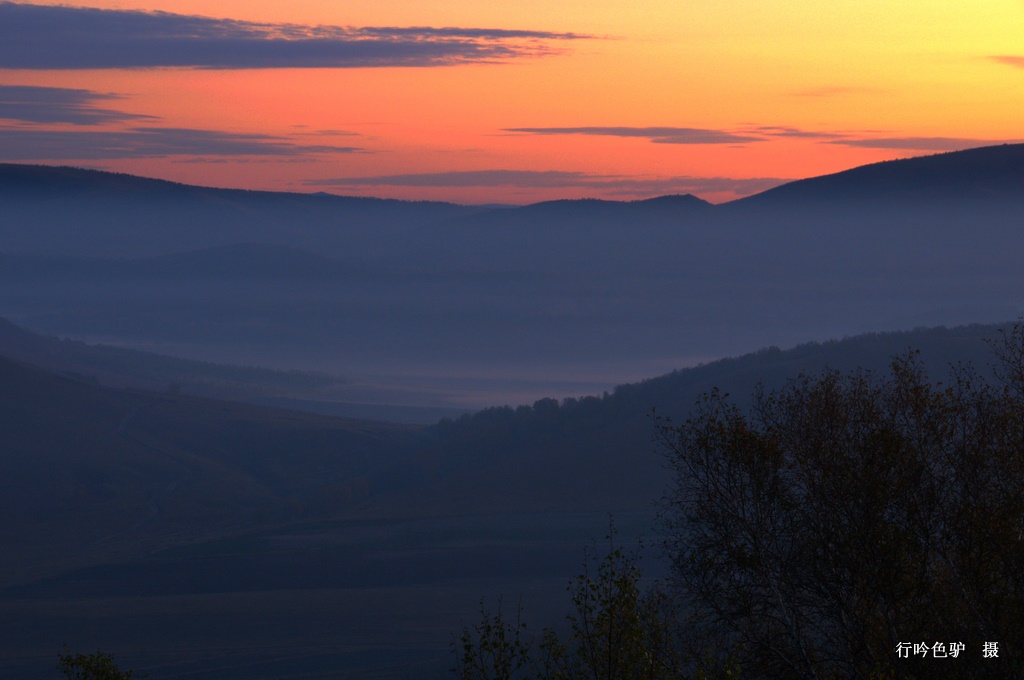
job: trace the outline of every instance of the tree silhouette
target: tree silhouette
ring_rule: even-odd
[[[123,671],[115,664],[111,655],[102,651],[98,651],[92,654],[73,653],[65,646],[58,655],[57,668],[67,680],[129,680],[136,677],[131,669]]]
[[[569,630],[561,635],[549,626],[536,636],[530,634],[518,609],[515,623],[503,616],[501,606],[493,614],[481,606],[481,623],[464,629],[452,648],[457,657],[455,671],[462,680],[666,680],[681,677],[681,661],[673,637],[675,626],[667,595],[657,587],[643,588],[640,565],[640,547],[629,553],[615,544],[615,531],[613,526],[608,536],[608,553],[601,559],[588,550],[581,574],[571,580],[568,586],[573,609],[566,617]]]
[[[1022,677],[1024,612],[1024,331],[1019,324],[995,345],[1000,363],[995,384],[982,379],[971,368],[954,367],[946,384],[932,382],[915,352],[893,361],[889,374],[823,372],[799,377],[777,392],[756,392],[750,412],[743,412],[719,391],[705,395],[690,418],[681,424],[660,419],[656,436],[675,474],[675,485],[664,504],[668,551],[673,561],[673,577],[688,606],[688,628],[705,648],[735,652],[745,677],[795,678],[942,677],[951,678]],[[998,642],[999,657],[983,658],[983,645]],[[963,642],[964,652],[951,659],[946,647]],[[900,655],[901,644],[916,644],[917,653]]]

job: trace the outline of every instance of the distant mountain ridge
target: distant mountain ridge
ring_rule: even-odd
[[[440,202],[418,202],[330,195],[210,188],[97,170],[18,164],[0,164],[0,207],[5,212],[0,222],[0,251],[9,253],[128,257],[164,254],[241,243],[256,243],[300,247],[320,252],[334,245],[334,252],[373,241],[374,232],[393,224],[405,231],[423,224],[482,211],[478,208]],[[339,229],[347,232],[341,244],[337,244]]]
[[[344,196],[327,192],[305,193],[210,187],[141,176],[125,173],[75,167],[10,163],[0,163],[0,193],[18,196],[39,195],[48,198],[58,195],[81,196],[93,193],[116,192],[140,196],[147,194],[151,196],[168,195],[178,199],[187,194],[198,195],[206,194],[226,196],[271,198],[288,197],[301,198],[305,197],[342,203],[388,204],[413,203],[422,206],[452,206],[456,204],[439,201],[410,201],[369,197]]]
[[[931,378],[944,379],[948,362],[971,361],[984,374],[998,327],[965,322],[1000,322],[1024,315],[1024,231],[1015,188],[1017,146],[998,182],[985,154],[940,156],[909,167],[902,161],[797,185],[781,200],[712,206],[690,196],[633,202],[563,201],[519,208],[473,207],[192,188],[119,176],[64,174],[58,191],[0,187],[0,315],[23,327],[0,324],[0,626],[0,676],[49,678],[57,645],[106,650],[153,677],[240,677],[282,674],[382,678],[381,662],[399,670],[394,677],[431,677],[416,660],[429,657],[439,673],[449,667],[449,632],[477,618],[480,597],[525,594],[554,606],[550,621],[559,620],[566,576],[577,571],[581,548],[607,529],[608,512],[647,531],[666,480],[664,462],[651,442],[652,412],[683,420],[701,393],[717,386],[743,408],[758,382],[771,389],[801,372],[859,367],[885,372],[892,357],[918,347]],[[416,428],[301,414],[302,398],[267,399],[289,411],[189,396],[186,378],[237,383],[269,377],[316,391],[321,374],[345,375],[368,395],[401,395],[409,407],[470,406],[475,412]],[[98,346],[99,339],[128,348],[172,347],[193,359],[316,371],[317,375],[229,368]],[[927,180],[928,168],[957,166],[948,183]],[[100,385],[112,374],[142,391]],[[4,357],[6,345],[22,353],[19,362]]]
[[[953,151],[873,163],[830,174],[797,180],[722,205],[797,199],[834,200],[840,198],[899,198],[901,193],[910,198],[941,192],[948,197],[994,198],[1009,195],[1019,198],[1024,188],[1024,142]],[[106,192],[140,196],[173,195],[177,200],[188,194],[244,198],[319,200],[343,204],[404,204],[442,208],[459,207],[480,210],[548,209],[559,206],[591,208],[610,205],[643,206],[670,204],[683,208],[711,204],[693,195],[666,195],[645,199],[621,201],[602,199],[559,199],[518,206],[462,206],[442,201],[418,201],[347,196],[321,191],[311,193],[215,188],[107,171],[64,166],[0,163],[0,198],[35,196],[81,196]]]
[[[806,202],[817,204],[831,202],[864,201],[927,201],[941,203],[956,201],[1007,201],[1024,203],[1024,144],[1005,144],[875,163],[827,175],[793,181],[725,205],[764,209]]]
[[[352,375],[364,373],[407,396],[409,406],[471,408],[498,401],[591,390],[710,358],[739,354],[768,343],[780,346],[874,330],[994,321],[1021,316],[1024,189],[1024,145],[1015,144],[881,163],[789,184],[737,202],[713,206],[693,196],[669,196],[640,201],[563,200],[506,208],[213,189],[72,169],[5,166],[0,177],[0,314],[31,330],[61,337],[95,338],[132,347],[173,346],[188,358]],[[24,181],[42,190],[23,193]]]
[[[289,246],[327,255],[352,256],[357,248],[362,258],[387,259],[382,242],[401,243],[411,238],[417,249],[424,242],[423,227],[432,235],[448,225],[485,225],[489,228],[535,229],[566,224],[627,224],[661,223],[692,224],[736,214],[801,208],[817,210],[826,203],[905,204],[1024,202],[1024,144],[1008,144],[870,164],[828,175],[794,181],[751,196],[715,206],[692,195],[667,195],[643,200],[563,199],[513,207],[466,206],[434,201],[410,201],[305,193],[210,188],[124,174],[59,166],[0,164],[0,205],[6,213],[0,223],[0,252],[138,257],[245,243]],[[20,226],[33,223],[32,231]]]

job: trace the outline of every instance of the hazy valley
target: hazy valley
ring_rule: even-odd
[[[999,326],[1022,316],[1024,146],[1009,145],[880,164],[790,184],[735,203],[712,205],[688,195],[634,202],[560,201],[520,207],[458,205],[204,189],[96,171],[0,165],[0,470],[4,557],[0,567],[0,673],[14,677],[51,677],[56,648],[103,648],[155,678],[448,677],[450,633],[476,613],[480,597],[522,599],[527,612],[555,622],[565,610],[565,582],[580,565],[582,548],[605,533],[611,512],[626,541],[643,534],[656,547],[655,503],[664,492],[665,468],[651,441],[652,409],[684,419],[700,394],[716,387],[738,396],[823,368],[886,370],[892,357],[917,347],[938,376],[953,362],[970,362],[985,374]],[[662,573],[652,551],[651,574]]]
[[[543,396],[599,393],[612,386],[723,356],[864,332],[1013,319],[1019,314],[1020,253],[1024,240],[1019,224],[1022,146],[1010,145],[881,164],[787,185],[735,203],[712,206],[690,196],[636,202],[562,201],[515,208],[480,208],[308,195],[210,190],[89,172],[5,166],[1,191],[4,206],[1,316],[38,332],[210,361],[330,373],[378,393],[361,400],[400,405],[463,408],[532,401]]]

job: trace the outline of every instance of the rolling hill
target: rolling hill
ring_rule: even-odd
[[[377,474],[395,463],[388,455],[418,436],[416,428],[328,418],[184,396],[102,387],[3,358],[0,362],[0,440],[4,441],[0,470],[4,516],[2,544],[8,546],[0,578],[5,584],[164,547],[249,530],[270,523],[291,520],[359,501]]]
[[[982,205],[986,203],[1004,203],[1019,204],[1024,202],[1024,144],[1005,144],[871,164],[828,175],[791,182],[730,203],[730,208],[766,209],[803,203],[836,205],[857,202],[884,202],[911,203],[919,207],[966,202]]]
[[[0,173],[0,315],[34,332],[173,354],[190,359],[341,375],[388,399],[358,399],[411,407],[474,409],[497,403],[525,403],[550,394],[585,394],[714,358],[742,354],[765,345],[784,346],[871,331],[1001,321],[1024,313],[1018,292],[1024,283],[1024,232],[1019,226],[1024,145],[1008,145],[884,163],[792,183],[731,204],[711,205],[686,195],[631,202],[558,200],[514,209],[210,189],[69,169],[6,165]]]
[[[522,595],[529,610],[550,621],[560,616],[566,579],[578,566],[583,546],[606,530],[609,511],[626,538],[654,531],[653,504],[663,492],[664,470],[650,440],[652,410],[683,418],[700,393],[717,385],[742,402],[758,382],[772,388],[801,370],[862,367],[884,371],[890,358],[918,346],[933,376],[941,379],[949,362],[970,360],[984,370],[990,355],[984,339],[999,335],[994,325],[867,335],[720,360],[618,388],[601,396],[540,400],[530,406],[493,408],[423,429],[317,417],[187,396],[103,387],[5,359],[0,360],[0,486],[5,522],[0,534],[5,556],[0,583],[1,672],[20,678],[48,677],[59,644],[112,650],[122,662],[161,678],[296,677],[317,673],[350,677],[446,677],[449,632],[475,613],[480,596]]]

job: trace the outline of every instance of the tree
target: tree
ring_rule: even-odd
[[[613,526],[608,536],[608,552],[601,560],[588,550],[581,573],[570,581],[568,588],[573,609],[567,616],[568,632],[562,637],[552,628],[545,628],[539,636],[530,635],[518,609],[515,623],[503,617],[500,600],[496,614],[481,606],[481,623],[465,628],[453,646],[457,658],[455,670],[461,680],[508,680],[533,678],[540,680],[655,680],[680,678],[681,663],[674,637],[673,615],[667,595],[657,587],[643,589],[639,545],[635,552],[627,552],[615,544],[615,531]]]
[[[954,368],[946,385],[931,382],[915,352],[894,361],[889,374],[825,372],[800,376],[776,392],[756,391],[748,413],[717,391],[704,396],[691,417],[681,424],[660,419],[655,434],[674,472],[675,484],[664,504],[666,547],[673,562],[673,579],[688,606],[688,628],[703,647],[737,654],[744,677],[784,678],[955,677],[1022,677],[1024,670],[1024,332],[1019,324],[997,344],[997,381],[984,380],[969,367]],[[900,658],[900,643],[931,644],[931,651]],[[966,650],[956,658],[936,658],[947,646],[962,641]],[[999,658],[982,658],[985,642],[999,642]]]
[[[65,646],[58,655],[57,669],[62,673],[67,680],[129,680],[135,677],[132,670],[121,671],[110,654],[100,651],[90,654],[74,654]]]
[[[582,572],[570,581],[568,588],[573,611],[566,616],[570,631],[565,643],[558,643],[550,630],[545,644],[560,644],[560,663],[554,665],[554,671],[540,677],[604,680],[653,680],[679,677],[681,663],[674,637],[673,611],[667,594],[655,584],[645,589],[642,584],[641,545],[629,553],[615,543],[616,533],[613,526],[607,536],[608,552],[599,560],[591,551],[587,552]],[[548,654],[548,658],[559,658],[558,654]]]
[[[480,604],[481,621],[471,627],[464,627],[457,641],[452,644],[456,660],[453,670],[461,680],[512,680],[528,676],[528,668],[531,662],[530,655],[531,642],[526,635],[526,624],[521,621],[522,606],[518,608],[515,622],[508,620],[502,612],[502,602],[499,598],[497,611],[492,613],[486,608],[483,599]]]

